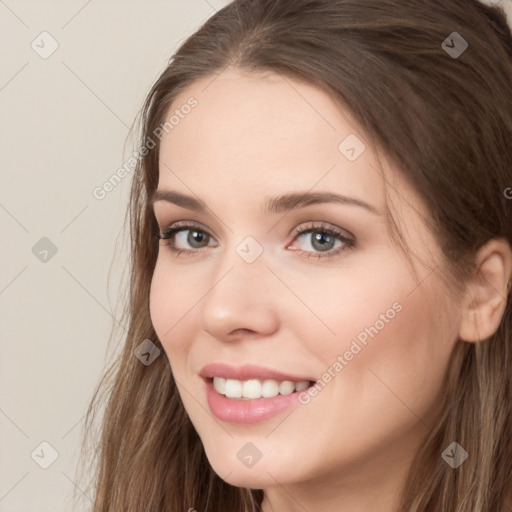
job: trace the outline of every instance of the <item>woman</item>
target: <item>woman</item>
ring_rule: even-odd
[[[512,311],[510,292],[512,273],[512,36],[503,10],[471,0],[237,0],[219,11],[181,46],[148,95],[142,113],[141,149],[129,206],[132,247],[128,334],[118,360],[102,382],[111,382],[98,451],[95,511],[272,511],[501,512],[512,510]]]

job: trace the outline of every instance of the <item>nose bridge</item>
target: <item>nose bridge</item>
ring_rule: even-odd
[[[276,296],[271,293],[272,283],[272,274],[266,265],[266,260],[263,246],[252,237],[245,237],[241,242],[222,255],[219,259],[214,278],[202,302],[202,312],[201,316],[204,330],[217,337],[221,338],[236,329],[243,329],[269,332],[275,328],[277,313],[277,307],[272,298]]]
[[[233,288],[231,292],[236,292],[235,288],[239,288],[236,283],[239,283],[246,292],[250,291],[251,284],[262,282],[263,275],[269,271],[266,265],[268,259],[264,248],[263,243],[258,242],[254,236],[248,235],[237,241],[236,233],[232,238],[233,242],[229,244],[219,257],[215,274],[215,289],[221,282],[226,280],[223,287]]]

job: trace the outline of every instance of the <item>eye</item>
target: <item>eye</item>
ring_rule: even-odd
[[[294,241],[302,239],[302,248],[292,249],[300,254],[307,254],[309,258],[332,257],[355,247],[355,238],[346,236],[337,228],[331,227],[323,223],[302,225],[293,230]],[[175,223],[158,236],[158,240],[168,240],[167,246],[175,255],[184,254],[196,254],[203,251],[207,246],[217,246],[209,243],[214,240],[202,226],[186,221]],[[189,245],[192,249],[179,247]]]
[[[213,240],[207,232],[198,225],[187,222],[177,222],[167,229],[166,229],[164,233],[158,236],[159,240],[169,240],[168,246],[171,251],[176,254],[184,253],[187,254],[199,252],[204,247],[208,246],[209,241]],[[178,248],[176,241],[179,244],[191,244],[189,245],[195,249]]]
[[[341,231],[336,228],[330,227],[322,223],[306,226],[301,225],[293,231],[294,240],[298,240],[302,239],[302,249],[295,249],[302,254],[307,253],[309,257],[319,258],[326,257],[332,257],[349,250],[355,248],[355,238],[350,238],[344,235]]]

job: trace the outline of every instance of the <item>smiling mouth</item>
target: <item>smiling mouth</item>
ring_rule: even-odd
[[[272,398],[278,396],[284,396],[303,391],[314,385],[314,382],[306,380],[300,381],[265,379],[251,379],[242,381],[234,379],[228,379],[221,377],[211,377],[206,379],[208,382],[213,383],[213,387],[219,394],[223,395],[227,398],[242,400],[252,400],[264,398]]]

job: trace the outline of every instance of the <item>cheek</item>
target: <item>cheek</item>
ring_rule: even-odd
[[[403,286],[401,290],[393,290],[391,294],[386,286],[373,289],[373,294],[364,301],[351,305],[344,313],[338,316],[336,344],[324,349],[323,360],[330,367],[334,361],[338,361],[331,391],[336,398],[345,401],[358,411],[357,415],[363,423],[375,421],[375,415],[390,428],[403,423],[404,419],[427,416],[434,411],[447,369],[449,358],[455,339],[449,327],[447,314],[443,319],[432,309],[432,298],[436,292],[435,288],[418,288],[412,292],[410,286]]]
[[[398,332],[398,327],[407,316],[415,317],[423,312],[421,303],[416,300],[414,293],[409,293],[418,285],[413,277],[407,273],[401,261],[385,251],[374,251],[373,254],[362,255],[337,268],[312,270],[306,275],[301,275],[289,269],[281,269],[284,282],[293,283],[293,292],[302,299],[303,304],[288,300],[288,305],[282,304],[283,321],[291,325],[301,324],[297,331],[297,339],[308,345],[309,350],[325,365],[354,346],[353,352],[358,350],[353,341],[361,346],[360,355],[372,345],[383,344],[383,338],[400,341],[390,335],[394,325]]]
[[[425,397],[425,405],[438,391],[443,379],[456,336],[450,322],[454,320],[441,304],[443,284],[433,275],[419,285],[417,280],[407,269],[405,263],[396,259],[379,257],[374,262],[368,261],[358,269],[340,272],[336,278],[315,280],[316,288],[311,288],[311,279],[295,280],[295,290],[318,316],[306,315],[300,318],[300,338],[306,344],[319,374],[327,381],[334,374],[332,390],[343,395],[348,389],[353,396],[358,396],[366,403],[376,396],[399,403],[393,392],[413,399]]]
[[[162,342],[161,333],[165,323],[167,323],[166,316],[166,312],[172,315],[172,311],[171,305],[173,294],[165,281],[159,260],[157,260],[151,283],[149,298],[149,305],[150,315],[154,329]]]
[[[157,261],[151,283],[149,298],[149,307],[150,315],[154,329],[165,350],[168,354],[173,353],[185,344],[186,336],[184,331],[187,319],[187,313],[192,307],[194,303],[194,293],[186,287],[183,277],[174,269],[169,269],[163,258],[159,257]]]

